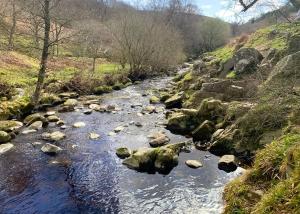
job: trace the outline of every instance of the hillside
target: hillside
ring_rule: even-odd
[[[194,62],[189,71],[179,75],[174,79],[175,83],[173,89],[167,93],[163,93],[162,97],[168,108],[182,108],[168,115],[168,127],[172,132],[192,136],[197,148],[208,151],[219,156],[228,155],[234,155],[238,160],[233,160],[229,164],[238,163],[248,169],[242,177],[227,185],[224,195],[226,203],[225,213],[299,213],[299,171],[300,125],[299,121],[300,91],[300,73],[300,30],[299,23],[273,25],[247,36],[243,36],[236,39],[226,46],[213,52],[207,53]]]

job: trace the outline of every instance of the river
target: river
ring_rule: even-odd
[[[116,147],[127,147],[133,149],[148,146],[147,135],[159,131],[164,130],[171,139],[172,143],[181,142],[187,140],[184,136],[170,134],[161,124],[165,119],[164,113],[138,115],[142,107],[131,108],[132,104],[139,103],[145,106],[149,105],[149,98],[141,95],[151,89],[165,88],[170,80],[169,78],[159,78],[128,87],[125,89],[101,96],[102,103],[115,105],[122,109],[115,114],[93,112],[90,116],[82,113],[84,109],[80,109],[74,112],[57,114],[70,126],[76,122],[86,122],[86,126],[80,129],[70,128],[63,131],[68,137],[59,144],[65,151],[56,156],[49,156],[41,152],[39,148],[31,144],[37,141],[42,142],[41,137],[42,132],[60,130],[55,125],[51,125],[45,130],[29,135],[18,135],[14,142],[15,150],[0,156],[0,213],[11,214],[23,213],[28,214],[35,213],[39,214],[90,213],[127,213],[131,214],[140,213],[150,214],[167,213],[186,213],[217,214],[221,213],[223,208],[222,193],[225,184],[238,175],[241,172],[227,173],[217,168],[218,158],[206,152],[194,150],[190,153],[180,153],[179,164],[168,175],[140,173],[126,168],[115,154]],[[115,136],[107,135],[118,126],[127,124],[131,121],[140,122],[144,127],[129,126]],[[204,166],[198,169],[191,169],[185,165],[185,160],[194,159],[201,160]],[[90,140],[88,136],[92,132],[102,135],[99,140]]]

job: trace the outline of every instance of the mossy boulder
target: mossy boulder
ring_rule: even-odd
[[[154,96],[150,97],[150,104],[156,104],[160,103],[160,99],[158,97]]]
[[[170,93],[166,92],[161,92],[159,96],[160,97],[160,101],[163,102],[164,102],[169,99],[172,95]]]
[[[182,104],[184,96],[184,94],[182,93],[178,93],[174,95],[165,101],[166,108],[170,109],[171,108],[182,108]]]
[[[47,122],[47,120],[43,115],[39,113],[34,113],[36,114],[32,114],[26,117],[23,122],[24,122],[25,125],[28,126],[37,121],[41,121],[45,123]]]
[[[178,156],[181,148],[187,144],[185,143],[177,143],[179,144],[169,145],[157,148],[141,148],[136,151],[128,158],[123,161],[123,164],[127,166],[128,168],[144,172],[153,172],[157,171],[161,173],[166,173],[170,172],[171,169],[177,165],[178,161]]]
[[[198,110],[197,116],[201,122],[202,121],[209,120],[217,124],[218,123],[223,121],[226,114],[227,109],[227,105],[223,104],[220,100],[210,99],[206,99],[202,101],[200,106]]]
[[[196,141],[206,142],[210,141],[211,137],[215,130],[215,124],[212,122],[208,120],[206,120],[197,128],[192,132],[193,139]]]
[[[29,113],[33,110],[33,106],[30,102],[29,98],[22,98],[12,101],[8,101],[0,102],[0,120],[5,120],[13,118],[17,118],[18,119]]]
[[[11,136],[6,132],[2,131],[0,131],[0,144],[6,143],[10,141],[11,140]]]
[[[131,151],[127,148],[121,147],[123,148],[119,148],[116,150],[116,154],[119,158],[124,159],[130,157],[131,153]]]
[[[57,105],[62,103],[63,102],[61,98],[58,96],[54,94],[44,93],[43,93],[39,102],[42,105]]]
[[[23,123],[22,123],[18,121],[0,121],[0,131],[10,132],[19,130],[22,126],[23,128]]]
[[[114,91],[112,90],[114,89],[110,86],[98,86],[100,87],[96,87],[94,90],[94,92],[96,95],[100,95]]]
[[[198,111],[195,109],[183,109],[183,110],[176,112],[170,115],[170,116],[168,119],[167,125],[167,129],[168,129],[174,133],[183,134],[188,134],[190,133],[197,128],[198,124],[198,120],[197,115]]]

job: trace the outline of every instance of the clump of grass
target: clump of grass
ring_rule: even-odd
[[[225,213],[257,213],[261,214],[268,213],[272,214],[283,213],[298,213],[300,209],[300,202],[299,204],[300,192],[300,133],[296,134],[288,134],[275,141],[268,145],[256,155],[256,159],[252,169],[248,171],[241,177],[228,184],[225,189],[224,198],[227,204],[225,209]]]

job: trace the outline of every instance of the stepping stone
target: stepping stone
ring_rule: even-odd
[[[203,165],[200,161],[194,160],[188,160],[184,163],[187,163],[185,164],[191,168],[196,168],[194,169],[198,168],[203,167]]]
[[[74,124],[73,127],[76,128],[81,128],[86,126],[87,125],[83,122],[78,122]]]
[[[95,133],[91,133],[90,132],[89,137],[91,140],[96,140],[100,138],[100,135],[99,135]]]

